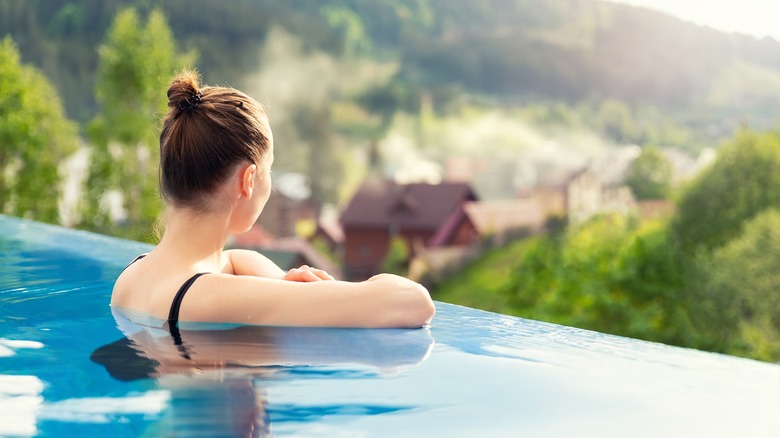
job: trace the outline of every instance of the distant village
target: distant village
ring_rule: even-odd
[[[382,271],[392,250],[393,242],[403,242],[405,275],[425,283],[433,283],[477,257],[485,250],[544,231],[549,224],[578,224],[595,215],[612,213],[633,214],[643,219],[661,217],[673,213],[673,204],[667,200],[635,200],[630,189],[623,184],[627,170],[641,150],[637,146],[618,148],[612,153],[573,169],[562,169],[544,162],[516,163],[505,160],[450,159],[446,164],[442,181],[438,183],[399,183],[376,175],[368,176],[346,204],[337,209],[326,209],[313,200],[306,176],[293,173],[275,174],[272,194],[262,214],[249,232],[231,237],[229,247],[258,250],[285,270],[305,264],[326,270],[338,279],[363,280]],[[706,156],[697,158],[673,149],[662,149],[672,166],[674,180],[680,181],[690,178],[708,161]]]

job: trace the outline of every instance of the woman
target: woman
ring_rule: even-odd
[[[173,79],[168,90],[169,106],[160,137],[160,190],[167,207],[164,233],[160,242],[149,254],[131,263],[115,282],[111,303],[114,309],[166,320],[173,331],[179,321],[212,322],[284,326],[379,327],[419,327],[428,323],[434,315],[435,308],[426,289],[411,280],[383,273],[363,282],[338,282],[323,271],[305,266],[285,272],[264,256],[252,251],[223,249],[229,235],[247,231],[255,222],[269,197],[274,150],[273,139],[266,113],[260,104],[240,91],[224,87],[199,87],[194,72],[185,72]]]

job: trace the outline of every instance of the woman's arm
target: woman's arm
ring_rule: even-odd
[[[335,279],[325,271],[304,265],[286,272],[281,269],[272,261],[258,252],[249,250],[239,250],[235,249],[225,251],[229,258],[233,275],[244,275],[306,282],[310,281],[329,280]]]
[[[430,322],[435,312],[435,308],[428,292],[423,286],[405,278],[389,274],[381,274],[363,282],[325,281],[307,282],[284,281],[260,277],[217,274],[200,277],[182,303],[180,319],[184,321],[219,322],[281,326],[395,328],[411,328],[420,327]]]
[[[224,250],[223,254],[228,255],[230,265],[232,268],[232,274],[236,275],[264,277],[282,279],[286,273],[272,261],[265,256],[255,251],[242,249]]]

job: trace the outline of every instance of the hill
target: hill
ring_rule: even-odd
[[[42,68],[58,89],[71,117],[83,122],[98,112],[93,95],[98,45],[117,10],[132,5],[144,13],[156,6],[164,11],[182,49],[194,49],[200,54],[198,66],[210,82],[240,84],[264,66],[262,47],[271,28],[280,27],[300,39],[302,50],[325,52],[338,61],[351,56],[398,64],[396,82],[405,92],[406,110],[416,110],[420,94],[431,94],[436,111],[443,111],[464,97],[483,105],[508,107],[538,103],[563,102],[570,105],[616,100],[625,104],[639,124],[669,122],[635,115],[648,106],[668,115],[671,122],[692,130],[699,143],[719,142],[744,123],[756,129],[775,127],[780,106],[780,42],[723,33],[684,22],[660,12],[594,0],[489,0],[477,2],[438,0],[329,0],[318,2],[302,0],[238,0],[220,3],[205,0],[153,2],[112,0],[50,1],[0,0],[0,34],[10,34],[19,46],[24,60]]]

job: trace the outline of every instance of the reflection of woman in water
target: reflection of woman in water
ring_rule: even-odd
[[[380,327],[419,327],[429,322],[434,315],[434,306],[427,291],[419,284],[398,276],[382,274],[363,282],[334,281],[326,272],[306,266],[285,272],[265,257],[253,251],[235,250],[223,251],[228,235],[247,231],[257,219],[270,194],[274,144],[267,117],[261,105],[238,90],[222,87],[199,87],[195,73],[185,72],[173,80],[168,90],[169,106],[160,137],[160,189],[167,206],[164,233],[160,242],[149,254],[131,264],[116,281],[111,302],[113,308],[140,312],[157,320],[167,320],[170,328],[175,329],[178,321],[211,322],[285,326]]]
[[[349,369],[357,365],[359,377],[363,378],[366,366],[384,373],[416,365],[426,359],[433,346],[433,340],[428,329],[378,330],[324,328],[246,326],[229,328],[224,326],[212,327],[199,326],[197,330],[180,330],[178,343],[164,330],[133,323],[121,313],[115,312],[116,321],[126,337],[98,348],[92,354],[91,359],[104,366],[111,376],[124,382],[155,377],[158,387],[170,393],[162,421],[153,434],[164,436],[264,436],[270,432],[271,420],[262,383],[264,377],[273,376],[275,380],[283,379],[288,372],[298,367],[306,367],[308,376],[322,368],[327,375],[336,365],[343,378],[349,375]],[[298,414],[279,411],[275,412],[282,418],[293,418]],[[302,401],[298,408],[317,410]]]
[[[387,329],[369,330],[361,329],[253,326],[227,326],[219,324],[201,324],[195,329],[178,331],[178,338],[174,338],[165,330],[135,323],[119,312],[114,312],[116,323],[126,337],[96,349],[91,358],[104,365],[113,377],[124,381],[220,369],[243,373],[256,370],[268,373],[268,367],[287,366],[312,366],[357,365],[374,367],[383,371],[394,370],[400,367],[416,365],[426,358],[434,344],[429,329]]]

